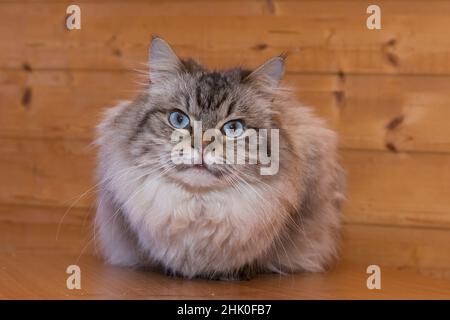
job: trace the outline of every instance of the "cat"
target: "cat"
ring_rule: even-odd
[[[196,277],[228,280],[249,279],[259,273],[321,272],[327,270],[338,257],[342,202],[345,198],[345,175],[337,159],[337,137],[311,110],[296,101],[291,91],[279,85],[284,73],[285,56],[279,56],[269,60],[254,71],[238,68],[222,71],[212,71],[191,59],[180,59],[163,39],[154,37],[150,46],[148,84],[133,101],[123,102],[107,111],[98,129],[97,143],[99,147],[97,178],[100,184],[95,223],[95,227],[102,254],[107,262],[114,265],[134,267],[157,266],[170,275],[192,278]],[[236,140],[249,130],[274,129],[279,131],[278,152],[279,167],[274,174],[261,174],[262,163],[174,164],[173,151],[175,143],[171,137],[175,131],[191,132],[194,121],[201,121],[200,131],[213,128],[223,133],[228,141]],[[211,150],[198,148],[189,144],[188,149],[202,159],[211,158]],[[275,143],[269,137],[258,142]],[[216,155],[225,159],[225,153]]]

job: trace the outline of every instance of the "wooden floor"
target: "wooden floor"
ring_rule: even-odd
[[[283,276],[271,274],[259,276],[249,281],[231,282],[181,279],[168,277],[155,270],[133,270],[108,266],[98,257],[92,229],[92,212],[72,210],[66,215],[67,210],[53,210],[49,208],[29,208],[0,207],[0,254],[0,299],[170,299],[430,299],[450,299],[450,275],[446,267],[448,260],[448,245],[444,241],[449,238],[439,236],[446,231],[435,230],[437,236],[429,233],[412,234],[408,228],[401,234],[396,228],[386,232],[382,227],[378,233],[362,226],[358,229],[344,225],[341,261],[332,271],[321,274],[299,274]],[[366,269],[369,264],[378,264],[381,269],[381,290],[369,290],[366,285],[368,276]],[[66,272],[68,265],[78,265],[81,270],[81,290],[69,290],[65,283],[69,276]],[[17,222],[17,216],[26,217],[27,222]],[[431,245],[440,251],[429,251]],[[441,252],[441,257],[429,253]],[[53,224],[58,219],[62,224]]]
[[[382,268],[382,290],[369,290],[366,286],[366,266],[346,264],[340,264],[332,271],[322,274],[300,274],[284,276],[276,275],[263,275],[249,281],[232,282],[197,280],[187,280],[168,277],[156,271],[131,270],[108,266],[92,255],[84,256],[77,262],[81,269],[81,290],[69,290],[66,286],[66,268],[76,261],[77,255],[59,255],[44,253],[24,254],[4,253],[0,258],[0,299],[7,299],[120,299],[392,299],[396,298],[405,299],[450,299],[450,280],[442,281],[419,275],[411,271]]]

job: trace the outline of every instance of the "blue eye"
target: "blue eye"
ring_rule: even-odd
[[[223,126],[223,130],[227,137],[232,138],[236,138],[240,136],[244,133],[245,129],[243,122],[239,120],[233,120],[228,122]]]
[[[170,113],[169,117],[169,121],[172,126],[178,129],[183,129],[188,127],[190,123],[189,117],[182,112],[180,111],[174,111]]]

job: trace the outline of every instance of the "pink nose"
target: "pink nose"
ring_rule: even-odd
[[[204,157],[205,153],[205,150],[207,146],[208,146],[210,142],[208,141],[202,141],[202,150],[201,154],[202,164],[203,162]]]

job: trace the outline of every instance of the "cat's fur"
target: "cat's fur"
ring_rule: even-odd
[[[160,266],[169,273],[189,277],[201,277],[227,279],[248,278],[256,272],[268,272],[324,271],[337,256],[340,221],[340,206],[345,194],[344,175],[336,159],[336,136],[307,108],[296,102],[289,91],[279,87],[279,81],[283,73],[284,58],[278,57],[270,60],[252,73],[246,70],[210,71],[193,60],[180,60],[163,40],[157,38],[152,41],[150,52],[150,84],[134,101],[122,103],[108,111],[99,128],[99,148],[98,176],[100,187],[96,224],[97,236],[104,256],[110,264],[125,266]],[[228,174],[211,166],[210,171],[180,168],[170,164],[171,134],[173,130],[167,122],[168,112],[182,108],[192,117],[203,121],[204,127],[215,127],[226,118],[238,116],[251,128],[280,128],[280,167],[278,174],[263,176],[259,174],[258,165],[228,165]]]

